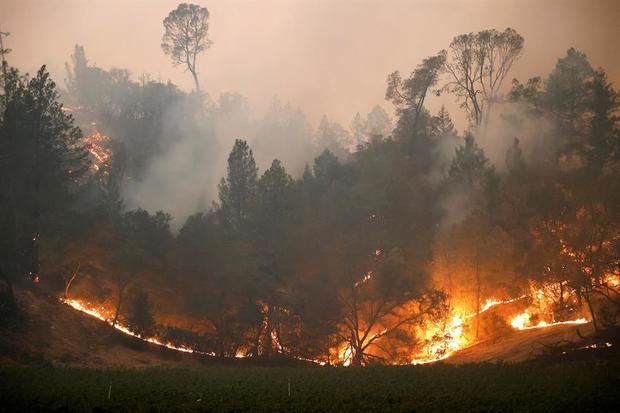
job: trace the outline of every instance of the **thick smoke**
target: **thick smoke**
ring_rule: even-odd
[[[173,128],[163,128],[162,139],[176,138],[163,152],[150,159],[142,177],[127,176],[123,183],[122,196],[128,208],[143,208],[152,212],[162,210],[171,213],[176,227],[180,226],[188,216],[196,212],[207,210],[218,199],[217,184],[226,173],[228,154],[236,138],[246,139],[252,148],[260,174],[268,169],[274,159],[280,160],[289,174],[296,178],[300,177],[306,164],[311,164],[313,159],[327,147],[345,159],[348,155],[347,148],[351,150],[374,134],[389,134],[390,118],[384,110],[377,106],[366,116],[356,116],[358,127],[355,136],[337,123],[330,123],[321,134],[321,128],[314,130],[301,109],[275,99],[263,114],[251,108],[246,98],[237,93],[225,93],[214,103],[206,97],[200,109],[190,108],[185,100],[166,109],[163,125],[181,125],[180,130]],[[333,130],[340,131],[342,135],[327,141],[323,134],[331,135]]]

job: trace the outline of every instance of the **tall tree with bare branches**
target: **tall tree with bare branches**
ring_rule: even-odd
[[[445,85],[445,89],[457,95],[462,101],[462,105],[467,111],[471,121],[475,127],[485,129],[488,123],[489,115],[493,105],[497,102],[502,84],[507,74],[516,60],[520,57],[524,43],[524,39],[514,29],[508,28],[502,32],[492,29],[479,32],[459,35],[453,39],[449,49],[449,57],[446,63],[446,68],[451,80]]]

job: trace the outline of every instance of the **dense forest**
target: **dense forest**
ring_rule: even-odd
[[[0,100],[0,260],[2,318],[18,312],[12,293],[16,285],[47,289],[65,300],[79,300],[137,334],[221,357],[292,357],[332,364],[410,364],[417,356],[436,358],[448,354],[456,337],[461,345],[493,337],[512,326],[509,318],[482,315],[494,301],[522,301],[520,327],[587,318],[598,331],[617,325],[620,310],[620,132],[618,96],[602,68],[593,68],[585,54],[570,47],[550,72],[531,79],[512,79],[510,69],[526,49],[522,35],[509,28],[458,35],[442,50],[401,74],[399,70],[368,82],[385,82],[386,102],[395,106],[395,121],[379,106],[345,127],[325,116],[315,130],[298,108],[276,102],[264,117],[251,116],[244,96],[230,93],[212,101],[206,85],[200,85],[190,58],[182,60],[196,80],[192,93],[143,75],[138,81],[125,69],[103,69],[89,62],[85,48],[77,45],[69,58],[63,87],[52,80],[45,67],[30,76],[11,66],[9,49],[3,49]],[[458,101],[469,122],[466,131],[457,132],[446,108],[431,113],[425,103],[431,94]],[[225,166],[209,150],[223,144],[222,136],[235,138]],[[148,197],[160,191],[175,211],[149,210]],[[160,160],[177,158],[185,164],[181,173]],[[218,191],[212,198],[202,188],[210,185]],[[174,47],[162,48],[175,59]]]

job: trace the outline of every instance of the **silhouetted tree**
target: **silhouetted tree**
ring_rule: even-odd
[[[430,88],[436,85],[446,60],[446,51],[441,51],[435,56],[428,57],[419,65],[416,68],[408,79],[403,80],[398,70],[388,76],[388,84],[385,97],[396,105],[400,111],[408,110],[413,111],[414,116],[412,130],[413,135],[410,139],[415,139],[418,130],[419,120],[423,110],[425,100]]]
[[[163,22],[165,32],[162,39],[161,47],[165,54],[170,55],[175,66],[180,64],[185,65],[192,75],[194,79],[196,92],[200,92],[196,60],[198,55],[205,50],[211,45],[211,41],[207,38],[208,32],[208,21],[209,13],[206,7],[201,7],[197,5],[182,3],[165,18]]]
[[[87,152],[80,142],[81,132],[73,123],[72,117],[64,112],[59,102],[55,84],[43,65],[34,78],[22,77],[14,70],[10,71],[5,84],[6,106],[0,120],[0,156],[2,181],[3,217],[8,229],[8,233],[15,237],[10,243],[15,254],[11,254],[10,261],[3,264],[5,273],[30,275],[34,281],[39,275],[39,249],[41,238],[55,234],[62,228],[62,218],[70,212],[88,165]]]
[[[155,331],[155,322],[153,314],[153,307],[149,297],[148,293],[140,290],[134,290],[132,298],[129,305],[126,318],[128,327],[133,331],[143,337],[149,337],[153,335]]]
[[[218,187],[219,191],[219,198],[224,221],[228,225],[232,228],[238,230],[251,219],[255,206],[257,187],[257,169],[252,150],[246,141],[237,139],[231,152],[228,158],[227,178],[222,178]]]
[[[444,88],[454,93],[462,100],[462,106],[466,109],[471,121],[475,127],[486,127],[492,107],[497,101],[502,84],[513,64],[519,57],[523,48],[524,40],[514,29],[508,28],[502,32],[492,29],[479,32],[460,35],[454,38],[449,49],[449,56],[445,66],[451,78]]]

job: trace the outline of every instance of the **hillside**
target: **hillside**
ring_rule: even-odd
[[[541,355],[551,347],[559,344],[576,343],[584,341],[578,334],[585,336],[592,334],[593,329],[590,323],[581,325],[558,325],[547,328],[527,330],[515,330],[504,336],[491,340],[484,341],[459,351],[444,361],[451,364],[477,363],[486,362],[502,362],[513,363],[525,361]]]
[[[222,361],[204,355],[183,353],[138,340],[113,329],[109,325],[63,305],[54,297],[41,292],[18,289],[16,293],[18,301],[25,314],[21,321],[14,324],[0,336],[0,364],[9,365],[43,361],[58,365],[95,368],[117,367],[182,366],[211,365]],[[592,327],[588,325],[567,325],[513,332],[493,340],[488,340],[459,351],[443,362],[450,364],[460,364],[486,362],[519,362],[534,358],[542,353],[551,346],[567,342],[578,343],[583,340],[577,333],[586,336],[592,333]],[[243,365],[255,363],[249,360],[227,360],[227,364]]]
[[[207,357],[180,353],[156,346],[122,334],[101,321],[82,314],[60,303],[56,298],[37,291],[18,289],[16,293],[18,302],[25,313],[21,321],[14,324],[0,337],[0,364],[29,362],[45,360],[54,364],[95,368],[121,366],[130,367],[195,365],[209,361]]]

